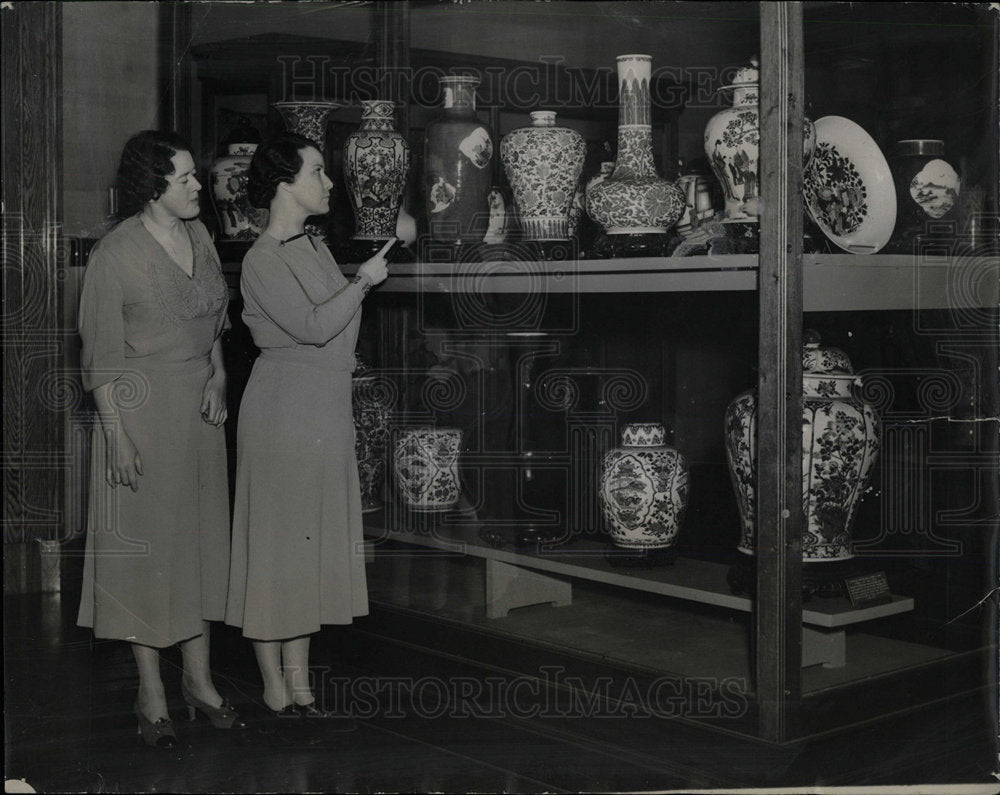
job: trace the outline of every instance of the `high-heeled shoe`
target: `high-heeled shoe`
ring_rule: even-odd
[[[177,746],[177,740],[171,720],[167,718],[160,718],[155,723],[149,720],[140,710],[138,700],[134,705],[134,711],[138,719],[138,732],[147,746],[155,748],[166,749]]]
[[[211,706],[197,698],[190,692],[182,680],[181,689],[183,698],[188,708],[189,720],[194,721],[196,716],[196,710],[201,711],[208,719],[215,728],[224,729],[246,729],[247,725],[233,708],[224,701],[220,706],[216,707]]]

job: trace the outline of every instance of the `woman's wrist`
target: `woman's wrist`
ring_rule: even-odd
[[[367,295],[374,284],[373,280],[363,271],[359,271],[351,280],[351,283],[360,286],[364,295]]]

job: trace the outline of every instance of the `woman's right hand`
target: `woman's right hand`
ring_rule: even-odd
[[[128,486],[133,492],[138,491],[139,477],[143,474],[141,460],[138,450],[125,430],[120,428],[105,433],[106,449],[106,466],[105,477],[112,489],[118,485]]]
[[[365,262],[359,267],[358,272],[364,274],[371,280],[372,286],[379,284],[387,278],[387,269],[386,256],[388,252],[396,242],[397,238],[391,238],[375,255]]]

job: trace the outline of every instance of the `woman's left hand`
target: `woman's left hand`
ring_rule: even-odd
[[[227,415],[225,377],[213,377],[209,379],[204,388],[200,411],[204,421],[216,427],[220,426],[226,421]]]

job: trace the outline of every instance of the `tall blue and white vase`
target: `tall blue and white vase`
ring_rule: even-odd
[[[853,557],[851,527],[879,449],[879,421],[875,410],[856,395],[855,388],[861,384],[846,354],[838,349],[820,346],[818,337],[812,336],[806,343],[803,354],[802,497],[807,524],[803,538],[803,562],[821,563],[845,560]],[[756,394],[752,389],[741,394],[729,405],[725,417],[727,457],[741,516],[741,533],[737,549],[747,555],[756,555]]]

